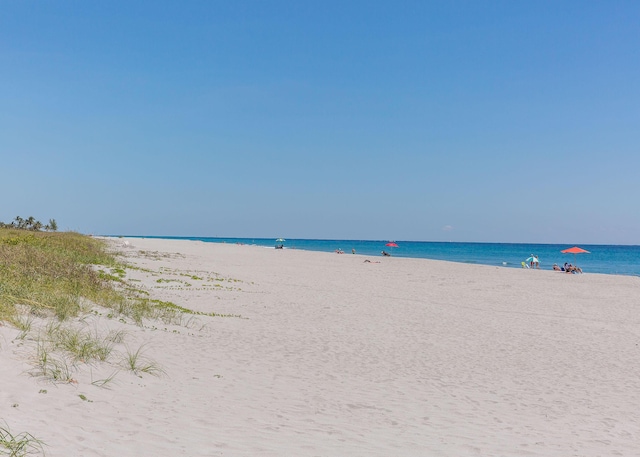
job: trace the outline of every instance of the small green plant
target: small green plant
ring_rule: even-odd
[[[56,357],[46,343],[40,339],[37,344],[37,348],[34,363],[34,367],[30,372],[31,376],[42,377],[53,382],[74,382],[72,375],[73,367],[69,365],[65,358]]]
[[[55,335],[54,343],[56,347],[70,353],[75,360],[89,362],[93,360],[106,361],[112,350],[112,345],[111,341],[92,335],[88,332],[72,328],[64,328]]]
[[[111,269],[111,272],[116,275],[120,278],[122,279],[126,276],[126,272],[123,268],[119,267],[117,267]]]
[[[97,380],[91,382],[91,384],[97,387],[108,389],[110,388],[110,383],[114,380],[116,375],[117,375],[117,371],[116,371],[106,378]]]
[[[11,323],[19,330],[20,330],[20,334],[16,338],[20,340],[24,340],[25,338],[31,330],[34,319],[32,315],[17,315],[11,319]]]
[[[44,443],[30,434],[25,432],[15,435],[10,431],[8,426],[0,426],[0,455],[12,457],[23,457],[36,454],[44,455]]]
[[[109,331],[105,339],[105,340],[118,344],[123,343],[124,340],[127,334],[128,333],[124,330],[120,330],[116,331]]]
[[[143,345],[133,352],[128,349],[123,359],[123,364],[125,368],[137,375],[144,373],[156,376],[160,376],[164,374],[164,370],[155,362],[148,359],[142,356]]]

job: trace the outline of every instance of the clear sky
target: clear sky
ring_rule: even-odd
[[[0,220],[7,222],[18,216],[57,221],[60,229],[96,234],[367,239],[626,244],[640,244],[640,1],[240,1],[0,1]]]

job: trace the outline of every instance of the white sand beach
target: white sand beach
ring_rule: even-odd
[[[263,456],[385,456],[640,456],[640,278],[593,274],[573,275],[550,271],[501,268],[416,259],[388,258],[176,240],[130,238],[109,240],[136,269],[127,269],[126,280],[157,298],[196,311],[227,316],[186,315],[183,322],[145,321],[142,327],[101,310],[85,315],[82,326],[127,332],[119,351],[142,349],[145,358],[158,364],[165,374],[134,373],[100,363],[78,367],[72,383],[51,383],[29,374],[36,343],[8,325],[0,326],[0,418],[15,432],[29,432],[46,443],[47,457],[89,456]],[[96,382],[115,373],[113,381],[101,387]]]

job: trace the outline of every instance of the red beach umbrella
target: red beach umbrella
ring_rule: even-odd
[[[561,251],[561,253],[571,253],[575,254],[582,253],[591,253],[588,251],[583,249],[576,246]]]
[[[575,246],[561,251],[561,253],[569,253],[574,254],[574,264],[576,261],[576,254],[583,253],[590,253],[590,252],[579,247]]]
[[[398,246],[395,242],[391,241],[385,244],[385,246],[393,248],[399,247]],[[386,256],[387,256],[391,255],[389,254],[384,251],[382,251],[382,254]]]

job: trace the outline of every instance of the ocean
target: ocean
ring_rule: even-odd
[[[571,245],[549,244],[483,243],[455,242],[425,242],[396,240],[397,247],[384,246],[390,241],[352,240],[287,239],[282,243],[285,249],[297,249],[313,251],[333,252],[339,249],[344,251],[347,256],[354,248],[357,254],[380,257],[383,250],[395,257],[422,258],[473,264],[497,266],[511,268],[522,268],[521,263],[533,254],[538,256],[541,269],[551,270],[554,262],[561,266],[566,262],[580,266],[585,273],[595,273],[640,276],[640,246],[618,245],[580,245],[581,248],[588,250],[590,254],[563,254],[559,251],[572,247]],[[224,238],[204,237],[138,236],[140,238],[154,238],[196,240],[205,242],[243,244],[273,248],[276,244],[276,238]]]

